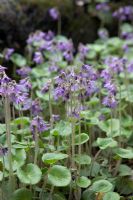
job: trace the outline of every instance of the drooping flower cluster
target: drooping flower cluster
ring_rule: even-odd
[[[3,55],[4,55],[5,60],[7,60],[8,61],[13,53],[14,51],[14,49],[12,48],[6,48],[4,51]]]
[[[21,78],[25,78],[28,77],[31,71],[31,68],[27,66],[25,67],[23,67],[17,70],[17,74],[21,76]]]
[[[30,46],[32,50],[33,54],[33,62],[37,64],[40,64],[44,62],[42,61],[46,61],[49,60],[49,62],[52,65],[50,69],[52,71],[57,71],[58,65],[57,63],[62,60],[64,60],[68,62],[69,63],[74,60],[73,59],[74,48],[73,45],[72,40],[70,40],[64,37],[57,39],[54,36],[53,32],[50,31],[46,33],[41,31],[37,31],[34,33],[30,34],[28,39],[27,42],[28,46]],[[53,57],[48,55],[55,55],[53,54],[58,55]],[[57,67],[54,67],[55,66]]]
[[[89,52],[89,47],[84,45],[81,43],[80,43],[78,47],[78,51],[80,59],[81,59],[83,62]]]
[[[120,20],[121,21],[129,20],[133,20],[133,6],[123,6],[125,7],[121,7],[113,13],[113,17],[114,17]]]
[[[52,8],[49,10],[49,14],[53,20],[58,20],[59,16],[59,12],[57,8]]]
[[[18,84],[13,80],[8,77],[5,72],[5,67],[0,66],[0,96],[4,97],[8,97],[12,103],[13,102],[15,104],[19,105],[24,103],[28,99],[29,91],[31,88],[31,84],[28,78],[27,78],[20,80]]]
[[[115,57],[108,57],[105,59],[105,63],[107,66],[107,68],[103,70],[102,69],[101,76],[102,80],[103,78],[103,86],[106,90],[107,94],[108,95],[104,97],[102,102],[103,104],[104,105],[113,109],[114,108],[117,106],[116,98],[115,97],[117,90],[117,88],[114,82],[113,81],[114,76],[115,76],[121,72],[125,69],[126,61],[126,60],[121,58]]]
[[[44,121],[42,117],[38,116],[36,116],[36,118],[35,116],[31,122],[30,128],[33,135],[33,139],[35,135],[35,133],[41,133],[48,130],[50,128],[49,124],[48,124]]]
[[[110,8],[107,2],[102,2],[104,3],[100,3],[96,5],[96,10],[104,12],[106,11],[106,12],[110,10]]]
[[[98,79],[98,75],[97,71],[92,68],[92,66],[88,65],[83,65],[80,72],[75,72],[74,70],[62,71],[59,76],[55,77],[54,82],[54,87],[53,96],[56,101],[60,99],[64,101],[70,100],[73,95],[77,95],[78,98],[85,97],[85,98],[90,96],[94,93],[96,93],[99,91],[97,79]],[[45,84],[42,90],[42,93],[45,93],[49,91],[50,83],[48,82],[49,83]]]

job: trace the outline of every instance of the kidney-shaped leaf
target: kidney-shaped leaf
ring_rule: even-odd
[[[121,158],[132,159],[133,159],[133,149],[129,149],[117,148],[119,149],[115,149],[117,150],[115,151],[117,155],[121,157]]]
[[[117,145],[117,141],[113,140],[115,139],[109,138],[98,138],[96,142],[97,142],[97,143],[100,148],[101,149],[105,149],[110,147],[111,148],[118,146]]]
[[[36,184],[40,181],[42,173],[40,169],[37,165],[31,163],[29,164],[28,164],[24,167],[23,168],[19,168],[17,171],[17,175],[21,182],[27,184],[32,184],[30,185]]]
[[[12,197],[11,200],[32,200],[32,195],[31,191],[25,188],[20,188],[22,189],[19,189],[14,192]]]
[[[90,179],[89,179],[86,177],[82,176],[78,178],[76,182],[79,187],[83,188],[87,188],[91,183]]]
[[[12,166],[14,171],[18,169],[19,168],[24,165],[26,158],[26,153],[24,149],[13,149],[12,154]],[[5,158],[5,167],[8,171],[9,170],[9,166],[8,155],[6,155]]]
[[[81,155],[76,155],[74,161],[75,159],[75,162],[81,165],[89,165],[91,162],[91,157],[87,155],[83,154]]]
[[[103,192],[103,193],[111,191],[111,190],[113,187],[113,186],[109,181],[105,180],[97,180],[99,181],[95,181],[92,186],[92,190],[96,192]]]
[[[76,135],[75,140],[75,145],[80,145],[85,143],[89,140],[89,136],[85,133],[81,133],[80,135]]]
[[[66,167],[58,165],[54,165],[49,171],[48,175],[48,179],[51,184],[58,187],[63,187],[69,185],[69,184],[71,180],[71,174],[69,170],[69,169],[66,168]]]
[[[67,154],[59,153],[45,153],[47,154],[43,154],[42,159],[43,162],[48,164],[52,164],[60,160],[67,158],[69,156]]]
[[[56,126],[55,129],[56,130],[60,133],[58,134],[62,136],[67,136],[71,134],[72,130],[71,125],[71,123],[67,122],[61,120]]]
[[[112,200],[110,199],[115,200],[120,200],[120,195],[118,193],[114,192],[109,192],[105,194],[103,198],[103,200]]]
[[[11,57],[12,62],[18,66],[21,67],[25,66],[27,62],[25,58],[26,57],[24,57],[21,55],[17,53],[14,53]]]

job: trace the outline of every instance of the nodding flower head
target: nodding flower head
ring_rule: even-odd
[[[0,156],[5,156],[7,154],[8,150],[8,148],[4,147],[0,147]]]
[[[0,73],[6,72],[5,71],[7,68],[0,65]]]
[[[102,102],[102,104],[108,107],[113,109],[116,108],[117,104],[117,102],[114,95],[109,95],[105,97],[104,98]]]
[[[39,52],[35,52],[33,60],[36,64],[42,64],[43,62],[43,58],[42,53],[38,51]]]
[[[6,60],[9,60],[14,51],[14,49],[12,48],[8,48],[4,50],[4,56]]]
[[[17,74],[21,76],[22,78],[26,78],[30,73],[31,72],[31,68],[27,66],[28,67],[22,67],[22,68],[17,70]]]
[[[53,20],[58,20],[59,16],[59,12],[57,8],[52,8],[49,10],[49,14]]]
[[[114,17],[120,20],[121,21],[129,20],[133,20],[133,6],[123,6],[125,7],[121,7],[113,13],[113,17]]]
[[[41,108],[39,99],[34,99],[36,100],[32,101],[31,110],[33,116],[36,116],[42,112],[42,108]]]
[[[35,133],[41,133],[48,130],[50,128],[49,124],[48,124],[44,121],[42,117],[38,116],[36,116],[36,118],[35,116],[31,122],[30,128],[33,135],[34,137]]]

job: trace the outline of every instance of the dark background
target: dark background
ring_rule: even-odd
[[[95,7],[97,3],[95,0],[0,0],[0,43],[1,49],[5,47],[14,47],[20,51],[24,49],[26,39],[30,33],[38,29],[45,31],[51,30],[57,33],[57,22],[52,20],[48,12],[49,8],[53,7],[57,7],[61,13],[62,23],[61,27],[62,33],[68,37],[73,39],[75,46],[80,42],[84,43],[93,42],[97,37],[97,31],[100,26],[104,24],[104,26],[108,29],[111,36],[117,35],[118,22],[111,17],[111,13],[106,13],[108,17],[104,16],[101,16],[100,13],[95,10]],[[109,3],[112,12],[121,6],[126,5],[133,5],[133,0],[110,0]],[[78,6],[78,3],[75,1],[79,1],[82,6]]]

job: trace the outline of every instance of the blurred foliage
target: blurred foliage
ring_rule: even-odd
[[[76,46],[79,41],[85,43],[89,42],[93,42],[97,37],[97,30],[101,25],[101,21],[104,20],[107,27],[113,37],[117,32],[117,21],[111,20],[110,15],[106,16],[100,16],[98,12],[95,11],[95,6],[100,0],[86,0],[82,6],[78,6],[78,4],[76,4],[76,0],[27,0],[1,0],[0,9],[0,40],[1,48],[6,47],[4,46],[14,47],[21,51],[25,45],[25,41],[28,37],[29,33],[35,31],[36,29],[40,29],[44,31],[51,30],[57,33],[57,22],[53,21],[48,14],[48,10],[52,7],[56,7],[60,10],[62,18],[62,33],[68,37],[73,39]],[[121,5],[126,4],[133,4],[132,0],[122,1],[118,1],[111,0],[113,1],[108,2],[113,10]]]

